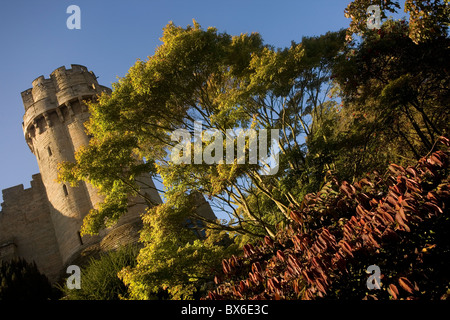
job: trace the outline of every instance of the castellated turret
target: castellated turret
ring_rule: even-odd
[[[98,84],[95,74],[82,65],[71,65],[71,69],[67,69],[63,66],[52,72],[49,79],[40,76],[32,82],[32,88],[21,93],[25,110],[23,121],[23,128],[25,139],[30,149],[36,156],[48,200],[51,220],[53,224],[55,236],[61,258],[62,265],[67,265],[79,256],[82,250],[99,242],[105,237],[119,237],[128,232],[125,227],[139,220],[139,215],[144,212],[145,204],[132,205],[129,211],[112,230],[104,230],[97,236],[87,236],[81,237],[79,233],[83,218],[103,199],[90,184],[82,182],[76,187],[57,182],[57,164],[66,161],[75,161],[74,155],[80,146],[88,144],[89,139],[84,126],[90,115],[84,101],[94,99],[103,92],[111,93],[111,89]],[[160,204],[161,200],[149,175],[146,182],[150,187],[145,190],[155,202]]]
[[[69,70],[63,66],[53,71],[48,78],[41,76],[34,80],[31,88],[21,93],[25,110],[23,125],[24,137],[31,151],[36,157],[41,172],[32,176],[31,187],[27,189],[20,185],[2,190],[3,198],[0,214],[0,261],[20,257],[30,262],[34,261],[41,272],[54,282],[66,276],[66,267],[71,264],[80,264],[95,252],[107,251],[129,243],[138,241],[142,221],[140,217],[148,205],[137,198],[131,199],[127,213],[121,217],[115,226],[100,231],[98,235],[81,237],[80,230],[84,217],[103,200],[94,187],[81,181],[77,187],[57,182],[57,168],[59,163],[66,161],[75,162],[75,153],[80,147],[90,142],[84,126],[90,115],[85,101],[94,99],[103,92],[110,93],[111,89],[98,84],[95,74],[82,65],[72,65]],[[149,174],[139,177],[141,191],[156,204],[162,201]],[[214,213],[203,197],[199,195],[197,213],[209,219],[215,219]]]

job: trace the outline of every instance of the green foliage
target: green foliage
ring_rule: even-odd
[[[415,43],[426,42],[443,36],[447,37],[450,13],[449,0],[434,0],[430,1],[414,0],[406,0],[403,4],[404,12],[409,14],[409,19],[410,23],[407,32],[408,37]],[[355,0],[348,5],[345,11],[345,16],[352,19],[347,34],[348,39],[351,39],[353,34],[363,35],[370,31],[367,27],[367,17],[368,19],[367,8],[371,5],[379,5],[381,10],[381,18],[386,19],[388,13],[396,13],[400,6],[400,1],[382,0]]]
[[[181,201],[172,205],[168,203],[149,209],[143,218],[145,226],[141,234],[141,240],[145,245],[141,251],[137,260],[137,266],[124,268],[119,275],[129,289],[131,299],[155,299],[154,293],[165,289],[171,299],[192,299],[205,292],[207,283],[212,281],[214,273],[220,270],[220,261],[225,257],[236,252],[239,247],[239,243],[234,243],[224,231],[217,231],[210,229],[203,235],[201,222],[185,219],[190,215],[185,212],[195,210],[195,198],[189,201],[180,196]]]
[[[412,40],[417,43],[420,42],[426,42],[442,35],[447,35],[450,21],[450,11],[449,0],[420,1],[408,0],[405,3],[405,12],[410,12],[410,26],[409,35]]]
[[[147,61],[138,61],[129,71],[127,75],[116,83],[110,96],[104,94],[89,106],[92,115],[87,129],[93,137],[89,146],[77,152],[76,163],[61,164],[58,179],[75,183],[82,180],[92,183],[107,199],[86,217],[82,231],[91,234],[115,222],[126,210],[127,199],[134,195],[145,196],[139,192],[137,181],[140,174],[147,172],[160,174],[167,190],[164,198],[187,196],[193,190],[203,193],[216,202],[235,220],[252,224],[248,229],[242,223],[236,229],[240,234],[272,234],[275,222],[287,217],[272,218],[273,211],[265,212],[261,206],[255,208],[252,204],[272,201],[284,215],[295,193],[302,193],[308,181],[291,189],[279,183],[278,179],[299,174],[307,177],[308,168],[304,160],[306,150],[301,140],[303,135],[311,135],[314,131],[308,119],[315,116],[323,101],[334,57],[343,45],[344,32],[330,33],[320,37],[304,38],[301,43],[282,50],[276,50],[263,44],[259,34],[231,36],[211,28],[203,30],[196,24],[183,28],[168,24],[161,39],[163,43]],[[176,128],[193,129],[193,120],[202,120],[204,130],[214,129],[223,134],[227,129],[244,128],[263,129],[280,128],[282,134],[280,162],[280,174],[276,177],[262,175],[258,165],[230,164],[200,165],[196,164],[174,165],[169,158],[171,148],[176,144],[169,137]],[[290,194],[284,195],[280,189],[290,189]],[[208,141],[203,141],[203,148],[208,148]],[[256,201],[248,201],[248,197],[257,197]]]
[[[64,299],[71,300],[117,300],[129,297],[127,288],[124,284],[118,277],[118,272],[127,267],[132,267],[136,265],[136,258],[139,252],[138,245],[130,245],[122,247],[115,251],[111,251],[104,253],[98,258],[92,258],[86,266],[81,268],[81,289],[68,289],[66,285],[61,288],[64,294]]]
[[[54,298],[55,296],[54,292],[46,276],[40,273],[35,263],[29,263],[22,259],[14,259],[10,261],[0,261],[0,300],[48,300]]]
[[[87,180],[97,189],[99,193],[105,195],[105,201],[100,203],[96,209],[92,209],[85,218],[81,231],[82,235],[87,234],[96,234],[101,228],[113,226],[117,221],[127,210],[129,197],[139,194],[139,190],[136,182],[133,178],[141,174],[151,172],[153,166],[147,163],[137,162],[135,154],[133,150],[136,146],[136,138],[129,134],[119,135],[111,131],[100,140],[90,139],[90,146],[80,148],[76,155],[76,163],[65,162],[58,165],[58,179],[61,181],[69,181],[72,185],[76,185],[79,181]],[[142,198],[152,205],[152,200],[141,194]]]
[[[338,143],[343,147],[337,156],[331,155],[335,165],[336,172],[344,179],[354,180],[369,170],[381,170],[390,162],[406,165],[412,164],[419,159],[421,155],[430,150],[440,135],[448,133],[448,125],[450,121],[448,93],[449,79],[445,66],[449,64],[444,57],[448,55],[448,38],[437,38],[424,43],[414,43],[408,36],[408,22],[387,20],[379,30],[367,31],[360,43],[349,45],[334,68],[333,75],[338,85],[342,99],[342,110],[337,113],[340,123],[328,140]]]

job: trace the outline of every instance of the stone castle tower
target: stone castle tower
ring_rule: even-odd
[[[35,261],[39,269],[53,282],[65,273],[65,267],[75,262],[83,252],[104,246],[108,249],[125,241],[136,241],[138,236],[137,230],[140,219],[139,215],[144,212],[146,204],[138,204],[131,206],[128,213],[121,218],[116,226],[101,231],[99,235],[81,237],[79,232],[83,218],[103,199],[90,184],[82,182],[76,188],[56,182],[58,162],[67,161],[75,161],[74,154],[79,147],[88,143],[89,138],[85,131],[84,123],[89,117],[89,112],[83,101],[94,98],[103,91],[110,92],[109,88],[99,85],[95,73],[80,65],[71,65],[71,69],[67,69],[63,66],[53,71],[48,79],[41,76],[34,80],[31,88],[21,93],[25,110],[23,121],[23,129],[26,142],[36,158],[39,166],[40,174],[33,175],[30,189],[25,189],[20,185],[3,190],[3,202],[0,214],[0,260],[16,257],[22,257],[29,261]],[[161,203],[161,199],[155,188],[150,176],[147,176],[145,192],[157,203]],[[201,210],[209,217],[215,217],[208,205]]]

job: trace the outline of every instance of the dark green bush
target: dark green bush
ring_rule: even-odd
[[[0,261],[0,300],[46,300],[51,299],[53,295],[52,288],[46,276],[40,273],[35,263],[29,263],[23,259],[16,259],[9,261]]]

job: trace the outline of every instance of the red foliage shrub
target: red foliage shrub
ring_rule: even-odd
[[[450,139],[440,137],[442,148],[423,158],[416,165],[405,168],[392,163],[384,176],[376,172],[352,184],[345,181],[339,184],[334,180],[318,193],[306,195],[300,207],[290,211],[291,223],[279,230],[274,240],[268,237],[256,244],[246,244],[243,248],[243,255],[223,260],[223,273],[215,277],[215,289],[210,291],[205,299],[314,299],[323,297],[336,298],[404,298],[408,299],[423,298],[444,298],[450,282],[445,272],[449,270],[450,251],[448,206],[450,201],[449,164]],[[361,275],[361,268],[365,269],[374,262],[382,268],[382,289],[369,294],[365,284],[368,275]],[[357,280],[352,279],[351,272],[359,272]],[[437,285],[440,280],[443,284]]]

